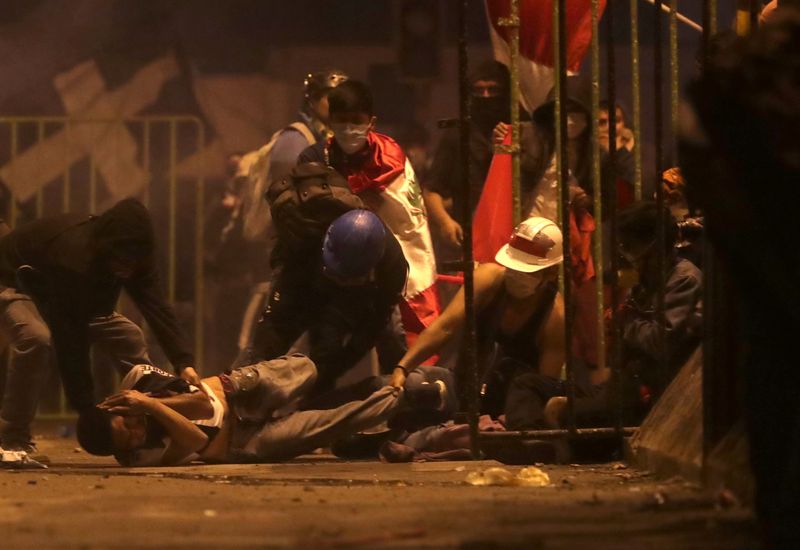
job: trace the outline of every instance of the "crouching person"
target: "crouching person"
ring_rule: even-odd
[[[78,420],[78,439],[83,448],[95,455],[114,455],[120,464],[127,466],[180,465],[196,460],[207,462],[268,462],[283,461],[331,444],[341,438],[381,424],[403,409],[419,395],[416,401],[435,407],[440,406],[443,396],[435,403],[428,397],[432,389],[441,393],[443,384],[416,385],[400,389],[385,385],[362,399],[325,410],[306,410],[280,415],[281,411],[309,393],[318,375],[314,363],[303,355],[292,355],[233,370],[228,374],[206,378],[201,383],[203,390],[159,369],[144,365],[136,366],[123,381],[121,392],[106,399],[97,408],[83,412]]]

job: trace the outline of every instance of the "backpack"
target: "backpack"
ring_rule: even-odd
[[[268,204],[280,247],[284,253],[289,253],[310,250],[321,247],[325,233],[331,222],[346,212],[351,210],[365,207],[361,199],[350,190],[347,180],[332,168],[320,163],[308,163],[295,166],[289,177],[271,184],[265,195]]]
[[[269,206],[264,199],[266,193],[271,183],[269,173],[271,152],[280,135],[288,129],[293,129],[301,133],[311,146],[316,143],[316,139],[306,125],[300,122],[296,122],[274,133],[266,144],[259,149],[248,153],[243,156],[238,166],[236,176],[246,176],[245,190],[243,192],[242,210],[243,216],[243,227],[242,232],[245,239],[250,242],[268,240],[271,232],[271,219]]]

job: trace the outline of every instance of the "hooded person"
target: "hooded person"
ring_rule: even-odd
[[[510,79],[507,67],[501,63],[493,60],[486,60],[478,65],[470,75],[471,107],[472,123],[470,127],[469,147],[470,212],[474,211],[480,197],[493,155],[492,131],[499,122],[510,122]],[[459,246],[463,237],[463,206],[461,194],[458,189],[461,169],[459,153],[459,132],[457,128],[449,128],[443,132],[435,152],[428,176],[423,183],[425,203],[442,240],[453,247]]]
[[[49,364],[54,355],[70,405],[78,411],[94,406],[93,385],[89,359],[91,346],[99,347],[126,371],[134,365],[149,362],[142,330],[114,309],[123,288],[137,306],[176,370],[189,381],[198,379],[188,342],[162,292],[154,259],[155,239],[149,212],[138,200],[125,199],[100,216],[66,214],[37,220],[14,230],[0,240],[0,332],[11,341],[12,352],[1,412],[3,449],[32,450],[30,424],[34,417],[41,389],[49,373]]]

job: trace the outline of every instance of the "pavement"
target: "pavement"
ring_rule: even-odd
[[[36,439],[40,452],[51,458],[48,470],[0,470],[0,548],[237,548],[459,548],[463,549],[686,548],[709,549],[760,548],[752,512],[726,493],[708,491],[678,478],[661,479],[623,464],[540,466],[551,478],[545,487],[471,486],[464,481],[471,471],[500,466],[516,474],[522,467],[506,467],[493,461],[387,464],[371,461],[342,461],[328,455],[311,455],[283,464],[243,465],[196,465],[168,468],[123,469],[110,460],[81,453],[71,435],[59,436],[58,431]]]

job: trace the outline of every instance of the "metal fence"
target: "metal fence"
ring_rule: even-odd
[[[197,367],[202,370],[204,353],[204,274],[203,270],[205,183],[200,170],[181,170],[181,162],[202,151],[205,144],[205,127],[200,119],[190,116],[139,116],[123,118],[77,118],[50,116],[0,116],[0,176],[8,190],[4,212],[0,214],[12,228],[26,222],[46,216],[70,212],[99,214],[124,197],[136,197],[143,201],[151,211],[157,238],[157,252],[168,300],[173,304],[180,302],[191,304],[193,322],[186,328],[192,333]],[[65,412],[63,396],[60,411]]]
[[[578,429],[574,413],[575,393],[574,367],[571,346],[574,329],[575,298],[570,285],[570,261],[564,262],[561,280],[566,312],[565,316],[567,421],[565,429],[480,433],[477,428],[480,399],[477,386],[478,368],[475,351],[475,310],[472,295],[472,241],[471,212],[465,211],[463,262],[459,266],[465,273],[467,327],[466,336],[469,340],[463,362],[466,368],[462,410],[467,411],[471,426],[473,455],[479,458],[483,446],[492,442],[525,439],[582,438],[615,437],[622,450],[623,438],[637,429],[623,426],[621,343],[622,320],[612,306],[610,322],[604,318],[604,281],[610,282],[611,304],[618,304],[620,297],[617,247],[619,243],[616,188],[602,190],[601,185],[598,114],[600,110],[601,87],[600,0],[591,0],[592,38],[590,54],[592,88],[591,125],[594,159],[593,172],[595,220],[609,219],[610,239],[604,241],[599,224],[593,243],[598,302],[597,313],[599,366],[609,365],[612,370],[610,385],[611,404],[614,410],[612,426]],[[678,25],[680,21],[703,33],[704,52],[717,28],[717,0],[703,0],[703,28],[678,14],[678,0],[629,0],[631,83],[632,100],[632,124],[636,146],[633,151],[635,161],[634,196],[636,201],[643,199],[642,106],[644,101],[653,101],[652,121],[655,177],[654,194],[658,209],[665,209],[665,194],[659,177],[669,161],[673,167],[677,162],[676,144],[679,115],[679,58]],[[567,0],[552,0],[552,13],[556,102],[556,154],[560,195],[560,219],[564,251],[570,250],[569,221],[568,160],[565,105],[567,100],[566,29]],[[617,58],[613,43],[622,39],[614,19],[614,8],[627,0],[608,0],[603,18],[607,42],[606,53],[605,96],[609,105],[609,143],[612,162],[615,149],[616,95],[621,84],[616,77]],[[461,16],[459,48],[461,105],[460,116],[462,163],[460,188],[466,199],[462,202],[469,206],[468,161],[469,103],[467,43],[465,16],[468,2],[463,0],[459,4]],[[666,250],[659,246],[657,299],[655,318],[658,323],[659,377],[662,382],[668,381],[664,309]],[[706,359],[704,366],[704,448],[708,451],[711,439],[723,432],[715,407],[724,397],[709,398],[721,371],[712,372]],[[640,42],[640,4],[653,4],[648,9],[654,30],[653,59],[654,74],[649,91],[642,88]],[[518,86],[516,59],[518,55],[519,0],[510,0],[511,16],[498,23],[509,28],[512,89]],[[519,194],[519,117],[516,109],[518,100],[515,93],[512,97],[512,144],[497,150],[514,155],[514,194]],[[753,24],[756,1],[738,0],[747,14],[737,14],[737,25]],[[656,234],[657,242],[665,242],[664,219],[659,215]],[[607,192],[609,211],[603,213],[600,195]],[[608,346],[604,338],[608,321],[613,336]],[[664,106],[668,105],[668,127],[665,123]],[[672,158],[665,158],[665,149],[671,150]],[[513,202],[519,207],[518,195]],[[703,348],[710,349],[707,340]]]

